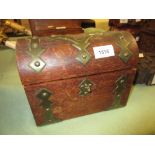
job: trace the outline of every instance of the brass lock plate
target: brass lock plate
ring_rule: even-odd
[[[82,81],[80,85],[80,92],[79,93],[81,96],[85,96],[91,93],[92,90],[91,89],[93,85],[93,84],[90,80],[86,79]]]

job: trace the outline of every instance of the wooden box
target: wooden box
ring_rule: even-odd
[[[45,36],[57,34],[73,34],[82,33],[83,31],[82,26],[81,28],[81,24],[83,20],[81,19],[33,19],[29,20],[29,21],[33,37],[34,36]]]
[[[80,116],[124,106],[126,105],[136,71],[136,67],[138,59],[138,49],[137,44],[133,36],[127,32],[104,32],[94,31],[86,34],[85,33],[76,35],[60,35],[48,37],[34,37],[30,39],[22,39],[17,41],[17,63],[20,76],[37,125],[41,125],[49,123],[53,123]]]
[[[155,27],[154,29],[152,28],[143,28],[141,31],[139,37],[140,35],[139,43],[138,41],[139,49],[142,51],[148,53],[154,53],[155,51]]]

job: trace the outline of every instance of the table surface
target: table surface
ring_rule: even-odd
[[[155,86],[151,86],[139,85],[133,86],[132,90],[130,94],[127,106],[117,109],[109,111],[97,113],[64,121],[59,123],[38,127],[36,125],[29,105],[23,88],[21,83],[17,69],[15,57],[15,51],[11,49],[5,48],[0,48],[0,134],[16,134],[25,134],[23,135],[32,134],[50,134],[54,135],[63,134],[121,134],[155,134]]]

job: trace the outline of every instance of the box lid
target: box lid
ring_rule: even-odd
[[[22,39],[18,40],[17,45],[17,63],[19,72],[23,85],[27,85],[43,83],[53,81],[79,77],[85,77],[89,75],[93,75],[98,74],[115,71],[123,70],[136,67],[138,59],[138,49],[136,41],[130,33],[122,31],[123,32],[106,32],[94,31],[87,33],[75,35],[54,35],[50,37],[35,37],[26,39]]]

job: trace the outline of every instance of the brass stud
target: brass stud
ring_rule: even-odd
[[[85,86],[88,86],[86,83]]]
[[[40,62],[38,61],[37,61],[33,64],[37,67],[41,66],[40,65]]]
[[[82,56],[83,59],[86,59],[87,57],[86,53],[85,55],[84,53]]]
[[[38,58],[35,59],[29,64],[30,68],[37,72],[39,72],[44,68],[46,64],[42,59]]]
[[[49,111],[50,109],[51,108],[46,108],[46,111]]]
[[[127,52],[125,52],[124,55],[126,57],[130,54]]]
[[[48,94],[45,92],[41,95],[46,96]]]
[[[124,36],[120,36],[120,39],[124,39]]]
[[[91,91],[90,88],[87,88],[87,91],[90,92]]]
[[[121,80],[121,83],[125,82],[123,81],[125,80]]]
[[[32,44],[33,48],[38,48],[38,44],[36,43],[34,43]]]

